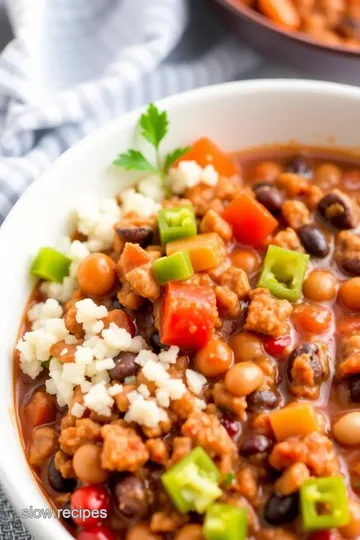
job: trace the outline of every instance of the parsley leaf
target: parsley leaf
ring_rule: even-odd
[[[230,485],[233,481],[235,478],[235,477],[234,473],[231,472],[227,474],[225,478],[225,485]]]
[[[166,111],[160,112],[155,105],[151,103],[148,108],[146,112],[141,116],[140,121],[141,133],[144,138],[146,138],[157,150],[161,141],[165,136],[167,132],[169,123]]]
[[[168,153],[165,158],[165,162],[164,166],[165,172],[167,172],[173,163],[179,158],[190,150],[190,147],[180,147],[178,148],[177,148],[173,151]]]
[[[160,158],[159,145],[167,133],[169,123],[166,111],[160,112],[155,105],[151,103],[145,113],[142,114],[139,122],[141,134],[155,149],[155,165],[151,164],[140,151],[134,149],[130,149],[125,153],[119,154],[112,164],[127,170],[133,170],[149,172],[156,174],[161,178],[163,188],[166,197],[171,197],[171,192],[166,179],[166,174],[169,168],[177,159],[188,151],[190,147],[182,148],[178,148],[166,155],[164,164]]]
[[[119,154],[117,158],[113,162],[114,165],[124,168],[126,170],[134,170],[143,171],[156,172],[156,168],[149,162],[147,160],[140,151],[131,149],[126,153]]]

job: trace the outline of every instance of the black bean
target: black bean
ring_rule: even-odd
[[[128,517],[140,519],[146,517],[149,511],[149,506],[148,495],[143,481],[139,478],[132,474],[128,474],[116,480],[112,489],[115,500],[120,512],[125,516]]]
[[[272,186],[262,186],[255,189],[255,196],[258,202],[262,204],[269,212],[275,215],[280,213],[284,198],[282,194],[276,187]]]
[[[129,352],[122,352],[114,358],[115,363],[115,367],[109,370],[109,374],[110,378],[119,382],[124,382],[125,378],[135,375],[140,367],[134,361],[137,355],[133,353]]]
[[[160,340],[160,336],[158,331],[155,331],[151,336],[150,341],[150,345],[153,349],[153,351],[157,354],[161,352],[163,350],[168,350],[169,346],[162,344]]]
[[[118,301],[117,297],[115,297],[111,299],[111,303],[112,309],[120,309],[124,311],[126,311],[126,308]]]
[[[299,229],[298,233],[301,241],[304,247],[306,252],[311,255],[322,258],[327,256],[330,252],[330,248],[327,240],[324,234],[317,226],[313,225],[304,225]]]
[[[287,496],[272,495],[265,505],[264,514],[265,519],[270,525],[279,526],[291,522],[296,519],[299,512],[299,496],[297,492]]]
[[[69,478],[67,479],[63,477],[59,470],[55,466],[55,462],[53,457],[49,464],[48,469],[48,480],[50,485],[55,491],[63,493],[72,492],[76,488],[77,482],[75,479]]]
[[[318,204],[318,210],[321,216],[328,220],[333,226],[339,229],[353,229],[357,224],[358,218],[357,213],[350,198],[339,190],[335,189],[323,197]]]
[[[247,396],[246,400],[248,405],[247,410],[250,412],[254,412],[271,409],[275,408],[278,404],[280,400],[280,396],[271,390],[257,390]]]
[[[240,445],[239,451],[241,455],[246,456],[252,455],[252,454],[268,452],[272,449],[273,443],[269,438],[264,435],[260,434],[250,434],[244,438]]]
[[[309,359],[312,372],[315,384],[319,383],[324,378],[325,374],[324,367],[321,361],[320,356],[320,351],[319,346],[313,343],[306,342],[296,347],[292,352],[289,357],[288,362],[288,368],[287,373],[289,381],[292,381],[292,370],[295,359],[300,356],[305,355],[309,355]]]
[[[138,244],[144,248],[151,244],[152,240],[153,240],[154,232],[152,228],[148,226],[136,227],[135,226],[123,227],[116,226],[115,228],[116,234],[120,237],[123,242],[129,242]]]
[[[257,192],[255,191],[263,187],[271,187],[274,185],[270,182],[260,181],[253,184],[252,187],[253,192]]]
[[[301,176],[305,178],[310,178],[312,175],[312,170],[307,160],[302,156],[294,156],[294,157],[290,159],[287,163],[287,171]]]
[[[359,403],[360,401],[360,375],[352,377],[351,377],[348,384],[349,384],[349,388],[350,398],[352,402]]]

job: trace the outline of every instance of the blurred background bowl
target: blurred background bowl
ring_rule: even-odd
[[[286,64],[292,68],[300,71],[304,74],[315,78],[335,81],[352,84],[360,85],[360,49],[356,49],[339,45],[332,46],[313,39],[303,32],[289,31],[278,26],[265,16],[242,4],[240,0],[206,0],[207,4],[227,28],[234,33],[253,49],[271,60]]]

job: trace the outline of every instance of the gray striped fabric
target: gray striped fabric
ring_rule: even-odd
[[[5,0],[16,37],[5,49],[0,57],[0,220],[4,219],[13,204],[30,183],[63,151],[100,125],[137,106],[164,96],[195,87],[233,79],[241,72],[251,69],[258,60],[254,54],[240,47],[231,38],[214,40],[214,46],[185,61],[173,54],[187,29],[191,12],[200,10],[208,20],[201,0],[191,0],[191,11],[187,0],[69,0],[38,0],[32,3],[25,0]],[[200,40],[205,25],[199,25],[193,44]]]
[[[15,37],[0,56],[0,223],[27,186],[67,148],[99,126],[131,109],[150,101],[184,90],[245,76],[258,66],[260,61],[255,55],[229,38],[206,9],[202,0],[63,0],[5,0]],[[30,540],[29,535],[0,488],[0,538],[6,540]]]

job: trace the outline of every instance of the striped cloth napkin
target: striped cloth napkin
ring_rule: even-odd
[[[99,126],[131,109],[164,96],[196,87],[233,79],[256,66],[259,58],[222,33],[200,0],[54,0],[5,0],[15,37],[0,56],[0,225],[12,206],[28,185],[66,149]],[[211,46],[199,51],[197,46],[207,32]],[[193,19],[197,20],[195,27],[188,24]],[[206,22],[211,25],[206,32]]]
[[[129,110],[165,96],[196,87],[243,77],[259,65],[258,57],[229,38],[206,9],[202,0],[80,0],[4,0],[15,36],[0,56],[0,224],[23,191],[67,148],[99,126]],[[4,540],[29,540],[30,536],[0,489],[0,538]]]

